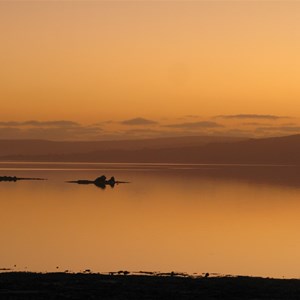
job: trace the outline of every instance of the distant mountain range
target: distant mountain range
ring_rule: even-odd
[[[237,164],[300,164],[300,135],[293,135],[291,136],[257,139],[248,139],[228,137],[218,137],[206,136],[166,138],[138,140],[114,141],[84,142],[58,142],[39,140],[4,140],[0,141],[0,160],[5,161],[34,161],[99,162],[133,162],[200,163]]]
[[[37,140],[0,140],[0,157],[9,156],[9,157],[22,156],[37,156],[66,155],[82,154],[100,151],[123,150],[127,150],[156,149],[168,148],[191,147],[199,147],[211,143],[218,142],[239,141],[243,138],[206,136],[185,136],[183,137],[172,137],[149,139],[127,140],[105,141],[59,141]]]

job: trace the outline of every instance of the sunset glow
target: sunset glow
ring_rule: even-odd
[[[294,118],[274,124],[267,122],[250,127],[237,122],[242,135],[258,136],[275,134],[272,130],[261,133],[254,131],[259,127],[289,127],[286,132],[277,130],[275,135],[299,132],[298,127],[300,89],[298,79],[300,75],[300,3],[292,1],[141,1],[33,1],[1,1],[0,6],[0,58],[1,62],[0,81],[1,121],[26,121],[31,120],[46,121],[69,120],[87,126],[106,121],[120,122],[139,117],[153,120],[161,125],[190,122],[188,115],[198,116],[200,121],[210,121],[214,116],[243,114],[272,115]],[[102,126],[107,136],[119,133],[125,128],[121,126]],[[98,132],[96,136],[82,136],[82,139],[105,139],[103,132]],[[237,123],[231,122],[225,133],[237,127]],[[160,132],[167,130],[157,125],[154,129]],[[78,135],[69,138],[79,139]],[[49,138],[60,139],[54,135]],[[218,122],[225,126],[229,123]]]
[[[300,238],[298,233],[300,224],[300,0],[0,0],[0,220],[0,298],[11,299],[147,299],[222,299],[291,300],[300,298]]]

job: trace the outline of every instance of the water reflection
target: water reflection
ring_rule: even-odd
[[[299,173],[297,168],[287,167],[265,167],[201,166],[159,166],[142,172],[129,166],[114,168],[105,174],[128,180],[133,183],[121,185],[116,189],[106,189],[105,193],[101,193],[96,189],[85,188],[84,184],[74,185],[64,183],[75,178],[95,178],[102,174],[100,165],[91,170],[51,170],[5,170],[7,176],[48,178],[48,181],[24,181],[11,184],[0,183],[0,233],[1,237],[0,268],[11,268],[16,264],[18,270],[55,271],[57,265],[63,270],[79,271],[89,269],[93,271],[109,272],[118,270],[160,272],[173,272],[237,274],[247,275],[299,277],[300,239],[298,232],[300,225],[300,192],[298,180]]]
[[[296,166],[246,166],[217,166],[209,168],[203,169],[190,169],[189,176],[199,176],[212,179],[219,179],[227,181],[232,180],[234,181],[251,183],[261,185],[270,185],[291,187],[300,188],[300,168]]]

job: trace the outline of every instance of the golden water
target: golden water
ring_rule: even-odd
[[[90,269],[95,272],[126,270],[133,271],[159,271],[163,272],[178,271],[191,273],[214,272],[223,274],[269,276],[274,277],[300,277],[300,185],[297,178],[298,168],[279,166],[240,166],[116,164],[12,164],[0,164],[0,175],[15,175],[19,177],[46,177],[48,181],[34,181],[0,182],[0,235],[1,239],[0,256],[0,267],[16,270],[44,271],[69,270],[76,272]],[[81,185],[64,183],[68,180],[93,179],[103,174],[113,176],[117,179],[131,182],[103,190],[93,185]]]

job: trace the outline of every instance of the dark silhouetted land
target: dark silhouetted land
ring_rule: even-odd
[[[27,147],[19,147],[17,152],[17,146],[13,147],[11,143],[20,143],[20,141],[0,141],[0,160],[5,161],[47,161],[70,162],[102,162],[155,163],[199,163],[222,164],[285,164],[300,165],[300,135],[294,135],[292,136],[258,139],[237,140],[228,138],[226,139],[202,137],[171,138],[151,140],[104,142],[52,142],[42,141],[28,142],[22,141]],[[9,155],[9,149],[14,149]]]
[[[172,276],[118,275],[82,274],[54,273],[43,274],[35,273],[11,273],[0,273],[0,299],[121,299],[216,299],[222,299],[227,300],[242,299],[257,300],[264,299],[268,300],[279,299],[289,300],[300,299],[300,280],[291,279],[287,280],[281,279],[268,279],[252,277],[227,277],[197,278]]]
[[[27,156],[36,156],[65,155],[69,155],[81,153],[89,153],[97,151],[126,150],[154,149],[185,147],[195,147],[202,146],[209,143],[216,142],[227,142],[244,140],[244,138],[208,136],[187,136],[183,137],[172,137],[148,139],[129,140],[95,141],[59,141],[37,140],[0,140],[0,157],[7,156],[16,156],[20,155]]]

